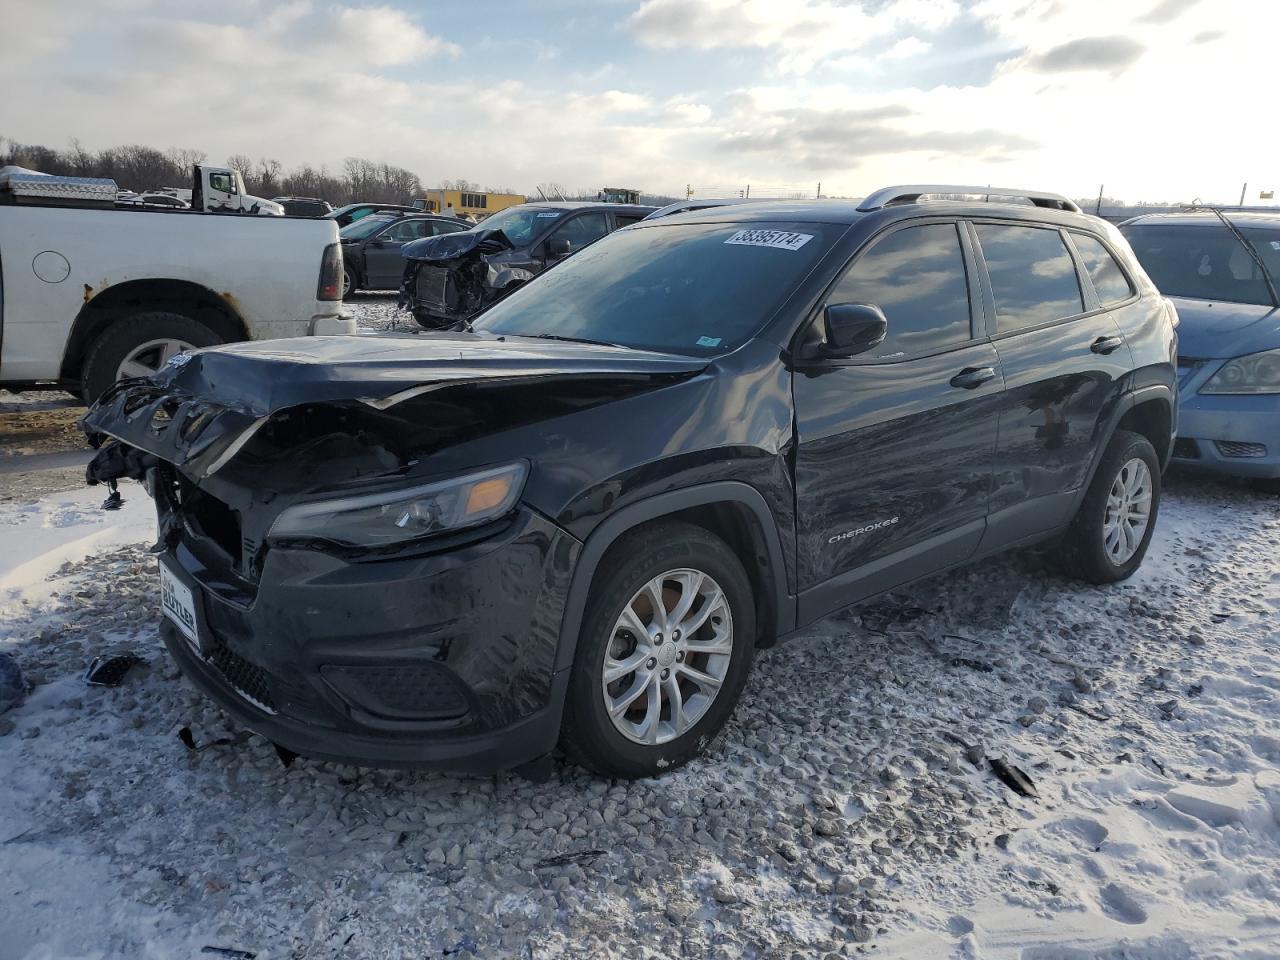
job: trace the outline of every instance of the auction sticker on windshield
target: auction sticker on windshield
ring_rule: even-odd
[[[737,231],[726,240],[725,244],[736,245],[746,245],[770,247],[795,251],[812,239],[814,235],[768,229],[747,229]]]
[[[162,613],[175,625],[197,652],[201,652],[197,629],[194,599],[191,590],[172,573],[163,561],[159,563]]]

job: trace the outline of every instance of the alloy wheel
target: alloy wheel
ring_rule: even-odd
[[[733,624],[729,605],[723,589],[710,575],[694,569],[683,568],[667,571],[646,582],[625,605],[615,623],[604,657],[601,684],[606,709],[616,729],[631,741],[647,745],[664,744],[684,734],[704,716],[723,686],[733,653]]]
[[[1134,556],[1141,544],[1149,522],[1152,499],[1151,473],[1146,463],[1142,458],[1132,458],[1123,465],[1116,476],[1107,497],[1103,526],[1104,551],[1114,565],[1122,565]]]
[[[192,343],[180,339],[168,338],[149,340],[137,346],[126,355],[117,368],[116,379],[151,376],[158,372],[174,355],[196,349]]]

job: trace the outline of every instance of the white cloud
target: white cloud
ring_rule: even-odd
[[[775,52],[777,69],[783,74],[806,74],[825,59],[862,48],[905,27],[934,30],[947,26],[961,11],[955,0],[891,0],[869,13],[861,3],[838,4],[822,0],[794,0],[790,3],[778,3],[771,0],[645,0],[627,22],[640,43],[657,48],[691,48],[705,50],[728,48],[759,48]]]
[[[906,59],[912,57],[919,56],[928,52],[932,49],[932,44],[915,36],[907,36],[900,40],[880,55],[882,59],[891,60]]]

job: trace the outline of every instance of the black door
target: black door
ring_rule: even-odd
[[[935,221],[891,228],[862,250],[825,298],[825,303],[872,303],[884,310],[889,330],[884,342],[859,357],[798,367],[793,378],[797,434],[796,479],[800,616],[804,623],[857,599],[963,560],[974,552],[984,530],[1002,386],[996,351],[981,333],[975,312],[980,301],[967,240],[953,221]]]
[[[1120,380],[1133,366],[1122,332],[1108,309],[1100,309],[1091,283],[1082,285],[1076,255],[1059,228],[1021,223],[977,222],[972,225],[986,273],[983,292],[994,320],[993,337],[1006,384],[994,474],[989,530],[983,548],[1015,542],[1067,523],[1075,509],[1076,493],[1087,478],[1107,415],[1119,397]]]
[[[365,261],[367,276],[366,288],[377,290],[394,289],[399,287],[404,270],[404,261],[400,250],[406,242],[433,235],[431,220],[423,218],[399,220],[365,243]]]

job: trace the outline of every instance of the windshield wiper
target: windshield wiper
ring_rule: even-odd
[[[1272,302],[1272,307],[1280,307],[1280,294],[1278,294],[1276,284],[1261,256],[1252,243],[1225,214],[1221,209],[1211,206],[1210,208],[1246,250],[1259,270]]]
[[[626,349],[625,345],[603,340],[568,336],[542,333],[544,334],[526,334],[520,335],[531,338],[552,340],[562,342],[579,343],[597,345],[604,345],[612,347]]]

